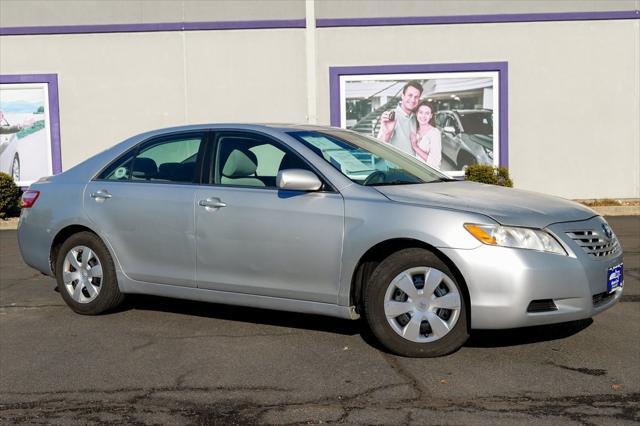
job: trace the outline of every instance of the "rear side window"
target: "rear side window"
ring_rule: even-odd
[[[130,166],[136,150],[131,150],[124,155],[119,158],[104,169],[98,177],[99,180],[129,180],[130,174]]]
[[[199,133],[195,134],[190,134],[174,135],[149,141],[140,146],[138,150],[122,157],[106,168],[99,178],[106,180],[121,180],[144,181],[163,183],[194,183],[197,176],[196,169],[198,154],[203,144],[203,134]]]

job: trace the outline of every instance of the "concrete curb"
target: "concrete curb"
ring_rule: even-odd
[[[0,219],[0,230],[13,230],[17,229],[19,219],[17,218],[11,218],[4,220],[5,219]]]
[[[596,207],[589,207],[598,213],[603,216],[640,216],[640,206],[600,206]],[[17,229],[19,218],[10,218],[2,221],[0,218],[0,230],[15,230]]]
[[[594,210],[603,216],[636,216],[640,215],[640,206],[600,206],[596,207],[589,207]]]

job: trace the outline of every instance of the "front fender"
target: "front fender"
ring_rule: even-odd
[[[368,250],[377,245],[388,240],[401,239],[415,240],[439,249],[444,248],[470,250],[482,245],[464,229],[463,224],[468,222],[475,223],[496,223],[490,218],[483,215],[443,208],[428,207],[383,200],[357,200],[345,198],[345,227],[342,269],[338,304],[347,306],[350,298],[350,289],[355,271],[361,260]]]

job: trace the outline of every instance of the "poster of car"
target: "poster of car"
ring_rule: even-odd
[[[41,177],[53,174],[52,150],[49,111],[49,89],[47,83],[2,83],[0,87],[0,171],[9,174],[19,187],[26,187]]]
[[[463,176],[465,165],[478,164],[500,165],[499,120],[500,98],[499,71],[457,71],[453,72],[430,72],[345,74],[339,76],[339,86],[340,126],[378,139],[394,146],[452,177]]]

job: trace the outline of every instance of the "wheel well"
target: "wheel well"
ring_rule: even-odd
[[[368,250],[361,258],[355,269],[352,279],[350,294],[350,305],[355,307],[357,312],[362,314],[362,290],[365,284],[371,276],[378,264],[391,254],[400,250],[410,248],[422,248],[436,255],[441,261],[445,263],[463,289],[464,297],[468,307],[468,320],[470,325],[471,319],[469,292],[464,278],[459,270],[451,260],[436,248],[419,240],[407,239],[393,239],[379,243]]]
[[[84,226],[80,225],[72,225],[66,227],[59,231],[55,237],[51,246],[50,255],[49,257],[51,270],[55,277],[55,266],[57,262],[57,258],[59,250],[62,245],[68,238],[77,233],[82,232],[90,232],[97,235],[93,230]]]

